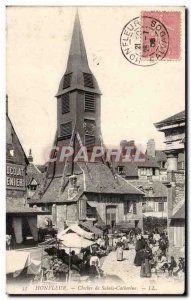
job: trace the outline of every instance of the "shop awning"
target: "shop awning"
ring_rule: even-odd
[[[165,212],[144,212],[143,215],[143,217],[147,217],[145,218],[150,217],[165,218],[167,218],[167,213]]]
[[[97,202],[95,201],[87,201],[88,205],[94,208],[98,207],[97,206]]]

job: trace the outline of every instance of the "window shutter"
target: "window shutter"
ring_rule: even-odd
[[[95,136],[91,135],[85,135],[85,146],[88,147],[93,147],[95,144]]]
[[[95,94],[87,92],[85,92],[85,111],[95,111]]]
[[[70,106],[69,97],[69,93],[67,93],[63,95],[62,98],[62,114],[70,112]]]
[[[83,72],[84,81],[84,85],[85,87],[94,88],[93,79],[92,74],[84,73]]]
[[[68,73],[70,74],[66,74],[64,77],[63,89],[67,89],[66,88],[70,87],[71,83],[71,79],[72,73]]]
[[[72,134],[72,122],[66,122],[68,123],[61,124],[60,127],[60,136],[67,139],[68,138],[70,138]]]

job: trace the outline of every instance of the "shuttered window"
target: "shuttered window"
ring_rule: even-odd
[[[85,92],[85,111],[95,111],[95,94],[87,92]]]
[[[88,147],[93,147],[95,144],[95,136],[91,135],[85,135],[85,146]]]
[[[61,124],[60,127],[60,136],[66,138],[66,139],[71,137],[72,133],[72,122],[66,122],[68,123]]]
[[[72,73],[68,73],[70,74],[67,74],[64,76],[63,89],[65,89],[69,87],[70,87],[71,83],[71,81]]]
[[[62,114],[64,114],[70,112],[70,102],[69,100],[70,96],[69,98],[70,94],[68,93],[67,93],[63,95],[62,98]]]
[[[93,79],[92,74],[84,73],[83,72],[84,81],[84,85],[85,87],[94,88]]]

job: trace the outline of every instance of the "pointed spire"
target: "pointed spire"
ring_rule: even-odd
[[[85,45],[82,32],[81,26],[79,18],[78,10],[77,9],[76,13],[74,26],[72,36],[69,54],[68,60],[66,73],[72,72],[73,71],[77,69],[82,69],[90,72],[88,64],[88,61],[86,52]]]
[[[85,45],[84,41],[80,22],[79,18],[78,11],[76,13],[74,25],[71,42],[67,65],[66,70],[60,82],[58,90],[56,97],[59,97],[65,93],[75,89],[85,90],[91,92],[93,92],[97,94],[101,94],[98,84],[95,77],[91,71],[89,67],[88,62]],[[93,84],[94,88],[89,88],[84,85],[84,74],[82,73],[86,73],[92,75]],[[66,86],[64,85],[66,81]],[[67,78],[67,74],[69,77]]]

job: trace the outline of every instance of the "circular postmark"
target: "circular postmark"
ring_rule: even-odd
[[[123,29],[121,34],[120,41],[121,50],[125,58],[130,62],[135,65],[144,66],[150,66],[155,64],[164,58],[168,51],[169,45],[169,37],[168,32],[165,26],[161,22],[151,17],[144,16],[138,17],[133,19],[126,24]]]

